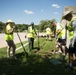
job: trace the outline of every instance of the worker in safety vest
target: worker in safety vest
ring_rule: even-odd
[[[69,55],[69,63],[67,67],[68,68],[72,70],[73,70],[73,62],[74,58],[73,55],[75,55],[76,51],[76,17],[73,17],[72,12],[74,11],[68,11],[63,15],[62,19],[67,19],[65,20],[69,21],[69,24],[68,22],[66,27],[69,32],[69,34],[70,42],[68,51]]]
[[[52,40],[51,36],[52,32],[50,28],[50,27],[49,25],[46,29],[46,40]]]
[[[34,27],[34,23],[32,21],[31,26],[29,26],[27,31],[28,43],[28,52],[34,48],[34,41],[35,33],[37,35],[36,31]]]
[[[57,38],[56,36],[57,40],[57,44],[59,49],[56,53],[62,53],[62,59],[64,59],[66,54],[66,43],[65,32],[65,28],[64,28],[59,24],[61,23],[57,23],[56,28],[56,34]]]
[[[13,54],[13,58],[16,59],[15,54],[16,45],[15,44],[13,40],[14,38],[13,31],[14,33],[15,26],[12,26],[12,20],[8,20],[5,25],[5,39],[7,43],[8,47],[7,48],[7,57],[10,58],[10,53],[12,47],[13,51],[12,50]]]

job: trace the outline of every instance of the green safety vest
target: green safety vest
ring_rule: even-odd
[[[74,19],[75,21],[76,19],[76,17],[75,17],[73,18],[72,18],[70,22],[69,21],[68,25],[69,37],[71,40],[73,37],[74,33],[73,29],[71,25]]]
[[[56,27],[56,32],[57,34],[59,30],[62,30],[58,35],[58,38],[62,38],[62,33],[63,35],[62,31],[63,32],[61,25],[60,27],[59,25],[57,29]]]
[[[28,38],[34,38],[35,33],[34,28],[33,30],[31,25],[28,29]]]
[[[62,33],[61,32],[58,34],[58,38],[61,38],[62,37]]]
[[[5,36],[5,40],[13,40],[14,38],[13,33],[9,33],[9,30],[13,28],[8,24],[6,27],[5,32],[6,30]]]
[[[61,37],[65,37],[65,28],[63,28],[61,32]]]

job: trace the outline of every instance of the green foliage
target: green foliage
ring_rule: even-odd
[[[0,23],[0,33],[3,33],[4,31],[4,27],[5,23],[1,22]]]
[[[53,28],[51,23],[57,20],[53,19],[51,20],[41,20],[39,25],[34,25],[36,30],[39,30],[40,32],[44,32],[47,27],[50,26],[51,29],[54,30],[55,30],[54,26]],[[18,29],[19,33],[20,32],[24,32],[23,31],[27,30],[27,29],[29,25],[27,24],[16,24],[14,23],[12,24],[17,26],[17,28],[17,29],[15,29],[16,32],[17,30]],[[4,32],[4,27],[5,23],[1,22],[0,23],[0,33]]]
[[[51,20],[41,20],[40,22],[40,26],[39,27],[41,32],[45,31],[45,30],[49,25],[52,31],[56,28],[52,26],[52,22],[55,22],[57,20],[53,19]]]

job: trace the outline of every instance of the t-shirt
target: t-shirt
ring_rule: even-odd
[[[6,29],[5,40],[13,40],[14,39],[13,32],[12,34],[8,32],[11,28],[12,30],[12,27],[8,24],[6,27]]]

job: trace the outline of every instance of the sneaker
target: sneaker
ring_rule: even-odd
[[[59,54],[57,53],[62,53],[61,50],[59,50],[55,53]]]
[[[59,49],[59,53],[62,53],[61,49],[60,51]]]
[[[56,48],[58,48],[58,45],[56,45]]]
[[[12,58],[15,60],[17,60],[17,58],[15,57]]]
[[[7,57],[9,59],[13,59],[11,57]]]

